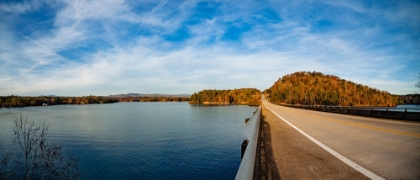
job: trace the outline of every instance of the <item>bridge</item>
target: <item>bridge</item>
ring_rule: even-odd
[[[263,99],[261,109],[262,114],[259,129],[258,145],[255,154],[255,165],[252,177],[248,174],[248,179],[292,179],[420,179],[420,123],[416,121],[407,121],[339,114],[287,107],[272,104]],[[235,179],[240,179],[242,163],[249,164],[249,161],[242,161],[240,169]],[[248,146],[243,157],[247,159],[246,154]]]

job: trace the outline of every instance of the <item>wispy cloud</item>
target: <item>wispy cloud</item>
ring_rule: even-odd
[[[43,2],[42,1],[32,0],[30,1],[26,1],[18,3],[4,3],[0,5],[0,10],[3,12],[15,14],[20,14],[37,10],[43,6]]]
[[[343,2],[332,1],[229,1],[83,1],[28,1],[12,3],[0,3],[0,95],[18,94],[23,95],[55,94],[62,95],[105,95],[129,92],[158,93],[192,93],[201,89],[255,87],[263,90],[270,87],[280,76],[297,71],[319,71],[397,94],[412,93],[416,91],[414,87],[420,68],[420,18],[411,14],[420,11],[419,3],[407,1],[390,2],[372,1],[369,5],[362,1]]]

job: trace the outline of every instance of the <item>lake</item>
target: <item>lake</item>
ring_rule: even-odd
[[[13,131],[15,117],[20,112],[30,120],[43,121],[52,124],[49,132],[50,140],[61,145],[66,149],[73,151],[79,160],[81,179],[234,179],[240,163],[240,145],[246,136],[243,132],[244,119],[251,117],[257,107],[243,106],[204,106],[190,105],[184,102],[164,102],[142,103],[131,103],[100,104],[88,105],[62,105],[42,107],[28,107],[24,108],[0,109],[0,136],[1,148],[9,147],[14,136]]]
[[[403,111],[407,110],[407,112],[420,112],[420,105],[406,104],[408,105],[397,105],[396,107],[384,108],[375,108],[375,110],[376,110],[386,111],[388,108],[388,111],[398,111],[405,112]]]

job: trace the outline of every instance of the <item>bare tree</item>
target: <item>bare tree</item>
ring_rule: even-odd
[[[2,158],[0,168],[0,179],[28,179],[26,180],[35,179],[78,179],[79,174],[78,171],[78,162],[74,155],[68,152],[66,157],[62,154],[62,146],[56,145],[49,142],[47,132],[50,126],[44,123],[35,123],[34,121],[30,121],[21,114],[15,118],[15,126],[13,130],[15,137],[13,142],[17,147],[14,152],[12,151],[6,152],[5,158]]]

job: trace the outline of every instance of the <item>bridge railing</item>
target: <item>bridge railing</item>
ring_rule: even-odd
[[[253,179],[256,159],[258,139],[260,121],[261,109],[261,105],[254,113],[252,117],[249,119],[245,120],[245,132],[247,135],[247,137],[242,144],[242,155],[241,153],[242,159],[238,171],[236,175],[235,180],[251,180]]]
[[[392,118],[408,120],[420,121],[420,108],[401,108],[379,107],[365,107],[343,106],[338,106],[316,105],[297,105],[285,104],[281,104],[281,105],[289,107],[305,109],[328,112],[346,114],[365,116],[376,117],[388,118]]]

